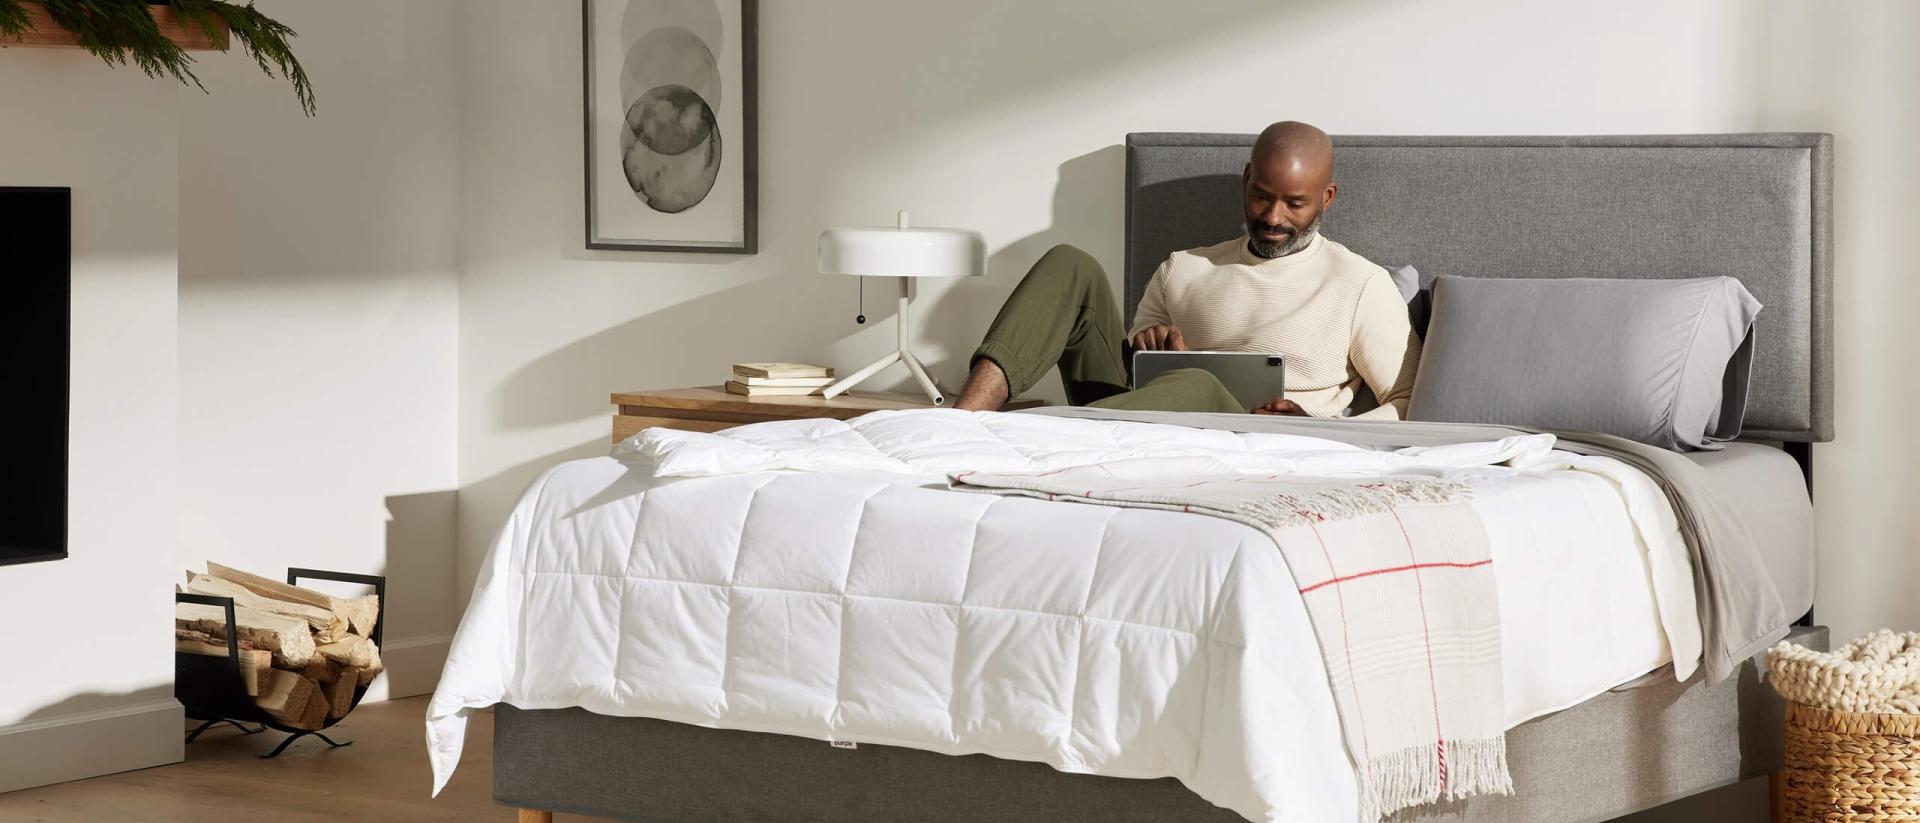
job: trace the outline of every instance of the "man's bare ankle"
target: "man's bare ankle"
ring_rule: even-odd
[[[961,410],[986,411],[999,410],[1010,398],[1010,388],[1003,370],[993,360],[983,357],[974,364],[966,384],[953,408]]]

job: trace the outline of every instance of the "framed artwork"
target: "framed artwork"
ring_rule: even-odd
[[[751,254],[756,251],[755,0],[583,0],[586,246],[593,249]]]

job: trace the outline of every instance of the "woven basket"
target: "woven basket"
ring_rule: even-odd
[[[1785,730],[1785,767],[1783,777],[1783,820],[1790,823],[1896,821],[1920,821],[1920,716],[1903,714],[1867,714],[1829,710],[1789,702]]]

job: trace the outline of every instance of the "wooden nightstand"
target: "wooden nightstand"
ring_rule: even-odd
[[[831,400],[820,396],[790,396],[752,397],[728,393],[722,386],[703,387],[614,393],[610,399],[618,408],[612,419],[612,439],[616,443],[646,428],[658,427],[705,432],[712,432],[750,423],[811,418],[850,419],[874,410],[934,408],[922,395],[860,391],[850,391]],[[1016,400],[1005,407],[1010,410],[1044,405],[1039,400]]]

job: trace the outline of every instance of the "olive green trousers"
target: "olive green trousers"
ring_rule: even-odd
[[[986,357],[1001,368],[1013,397],[1030,389],[1050,368],[1058,365],[1070,404],[1124,410],[1218,412],[1248,412],[1211,373],[1196,368],[1168,371],[1140,388],[1130,390],[1126,330],[1103,269],[1089,254],[1069,245],[1057,245],[1035,263],[1003,305],[970,363]]]

